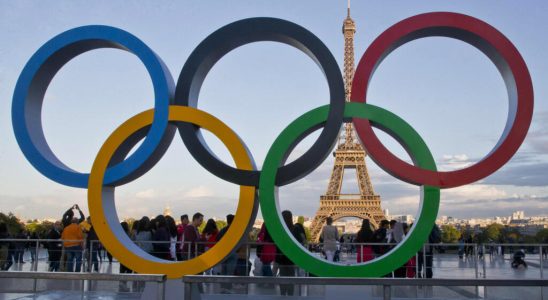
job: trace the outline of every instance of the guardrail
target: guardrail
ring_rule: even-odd
[[[165,299],[165,283],[167,279],[166,275],[150,274],[117,274],[95,273],[85,273],[63,272],[0,272],[0,279],[32,279],[34,280],[32,293],[36,293],[37,289],[37,280],[80,280],[89,282],[90,281],[134,281],[155,282],[158,284],[157,293],[157,299]],[[84,296],[84,291],[85,283],[82,286],[82,299]]]
[[[391,300],[391,287],[397,286],[475,286],[477,291],[479,287],[500,286],[517,286],[538,287],[543,288],[548,286],[548,280],[534,279],[409,279],[387,278],[338,278],[316,277],[252,277],[230,276],[198,276],[194,275],[183,277],[184,289],[184,300],[192,300],[192,285],[204,283],[233,284],[276,284],[299,285],[349,285],[372,286],[383,286],[383,300]]]
[[[515,250],[521,249],[525,249],[527,254],[533,253],[536,261],[534,265],[538,270],[540,279],[545,279],[544,270],[548,256],[548,244],[524,244],[492,243],[479,244],[473,243],[439,243],[435,244],[424,244],[421,252],[417,254],[417,259],[425,264],[424,268],[420,269],[419,263],[417,263],[415,273],[418,278],[419,274],[434,269],[431,262],[433,252],[429,252],[434,248],[456,253],[464,250],[466,259],[471,259],[472,265],[468,265],[473,271],[472,276],[475,278],[487,278],[487,271],[486,255],[491,258],[501,255],[498,251],[504,251],[506,248],[506,253],[510,253]],[[98,270],[98,258],[100,241],[89,241],[81,250],[81,260],[77,261],[76,266],[80,261],[84,271]],[[42,246],[54,243],[60,244],[60,250],[48,250],[49,254],[56,251],[62,254],[65,249],[62,242],[71,242],[67,240],[37,239],[1,239],[0,243],[10,242],[15,243],[26,244],[32,255],[37,257]],[[396,244],[382,243],[359,243],[345,242],[340,244],[339,248],[341,254],[339,263],[348,264],[356,263],[356,253],[360,251],[360,247],[381,245],[392,246]],[[198,242],[194,243],[185,243],[187,252],[185,253],[188,257],[192,257],[196,253],[202,253],[210,243],[206,242]],[[309,243],[306,247],[315,255],[322,256],[322,243]],[[249,242],[242,245],[246,250],[246,254],[249,258],[254,248],[265,243]],[[135,241],[136,244],[140,246],[148,244],[172,244],[172,242],[164,241]],[[35,259],[29,270],[38,271],[38,259]],[[175,249],[180,249],[180,241],[173,245]],[[246,261],[246,269],[251,266],[249,261]],[[63,262],[59,255],[58,262]],[[424,277],[429,277],[425,274],[420,274]],[[86,241],[80,241],[79,242],[86,243]]]

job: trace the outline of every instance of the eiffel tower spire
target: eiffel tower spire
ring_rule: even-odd
[[[344,73],[345,95],[345,101],[350,102],[352,84],[354,73],[354,37],[356,30],[355,22],[350,16],[350,0],[348,0],[347,12],[347,16],[343,23],[342,32],[344,36]],[[346,123],[344,127],[344,131],[339,140],[339,148],[343,147],[349,149],[355,148],[359,146],[361,149],[361,145],[357,145],[357,140],[351,123]]]
[[[312,222],[310,229],[312,241],[317,241],[326,218],[331,216],[334,220],[346,217],[356,217],[364,219],[369,219],[372,225],[377,226],[380,221],[385,218],[380,205],[380,196],[375,194],[373,189],[365,162],[366,152],[356,137],[352,123],[345,123],[341,133],[336,151],[334,152],[335,162],[325,195],[320,196],[320,206]],[[350,1],[348,1],[347,16],[343,23],[342,31],[345,43],[344,54],[344,67],[345,101],[350,102],[351,89],[354,73],[354,35],[356,31],[355,21],[350,17]],[[341,194],[341,190],[345,169],[355,169],[360,194]]]

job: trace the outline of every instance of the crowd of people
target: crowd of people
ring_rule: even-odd
[[[35,262],[36,256],[36,247],[31,243],[26,240],[37,238],[35,234],[30,233],[23,229],[19,231],[19,232],[12,236],[9,235],[7,225],[4,223],[0,223],[0,270],[7,270],[15,263],[22,264],[26,262],[23,259],[25,251],[29,251],[31,258],[31,262]],[[17,239],[17,241],[11,242],[2,242],[2,239],[8,239],[10,238]]]
[[[394,220],[381,220],[379,227],[375,230],[368,219],[363,219],[361,228],[350,242],[352,245],[348,248],[356,249],[358,263],[366,262],[385,254],[395,247],[402,241],[409,232],[412,225]],[[409,278],[422,277],[424,267],[424,277],[428,278],[432,278],[433,246],[430,245],[423,248],[414,256],[402,266],[391,273],[385,275],[388,277]],[[320,235],[320,241],[323,245],[322,253],[327,260],[337,262],[339,259],[341,244],[344,242],[343,237],[339,237],[339,233],[337,229],[333,224],[333,219],[328,217]],[[436,244],[441,242],[441,233],[437,225],[434,225],[429,235],[428,244]]]
[[[180,261],[189,260],[211,249],[226,233],[234,219],[234,215],[230,214],[226,216],[226,226],[220,229],[214,219],[209,219],[203,227],[204,215],[198,212],[190,218],[186,214],[181,216],[178,223],[172,216],[159,215],[151,219],[146,216],[129,224],[125,221],[119,224],[127,236],[147,254],[165,260]],[[48,250],[49,271],[81,272],[84,261],[88,272],[98,272],[100,264],[107,257],[112,264],[112,255],[101,245],[90,217],[86,218],[77,204],[65,211],[60,221],[55,222],[41,245]],[[250,236],[243,237],[242,245],[226,258],[219,266],[207,271],[208,274],[246,276],[250,274],[252,265],[254,276],[297,276],[301,270],[277,247],[264,224],[254,239]],[[358,263],[369,261],[388,252],[404,239],[410,229],[409,224],[384,220],[380,222],[379,228],[373,228],[369,220],[365,219],[358,233],[351,239],[352,249],[356,251]],[[22,263],[23,252],[26,246],[31,252],[32,261],[36,259],[35,247],[29,247],[23,239],[36,238],[23,231],[15,236],[9,236],[5,224],[0,223],[0,253],[5,253],[0,258],[0,267],[6,271],[15,263]],[[344,240],[335,226],[332,218],[327,218],[320,236],[320,251],[326,260],[337,262],[340,258],[341,244]],[[432,278],[432,246],[423,248],[427,253],[420,252],[401,267],[386,276],[403,277],[415,277],[418,269],[418,278],[425,267],[425,277]],[[294,223],[291,211],[285,210],[282,214],[285,225],[296,241],[306,248],[308,242],[304,226],[300,223]],[[429,243],[439,243],[441,239],[440,229],[435,225],[430,235]],[[250,252],[245,243],[256,245],[256,261],[250,262]],[[281,286],[281,295],[293,295],[293,285]],[[119,273],[132,273],[129,268],[120,263]],[[21,238],[21,241],[7,242],[1,240],[10,238]]]

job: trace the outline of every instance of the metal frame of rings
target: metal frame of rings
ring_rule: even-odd
[[[44,44],[29,60],[18,79],[13,96],[12,121],[18,144],[29,162],[45,176],[63,185],[88,189],[88,203],[97,233],[105,247],[125,265],[139,273],[160,273],[172,278],[199,273],[219,263],[238,246],[253,222],[260,202],[265,222],[276,243],[291,260],[311,273],[322,276],[381,276],[399,267],[415,253],[427,239],[438,212],[441,188],[460,186],[484,178],[505,164],[521,145],[531,122],[533,107],[533,91],[530,75],[520,54],[507,38],[487,23],[463,14],[439,12],[413,16],[394,25],[381,34],[366,51],[358,65],[352,86],[353,103],[345,103],[343,79],[336,61],[326,46],[313,34],[299,25],[283,20],[271,18],[254,18],[237,21],[221,28],[210,35],[193,51],[182,70],[176,86],[166,66],[157,55],[140,40],[126,31],[108,26],[87,26],[75,28],[60,34]],[[478,48],[494,62],[504,79],[508,90],[510,109],[506,128],[498,144],[488,156],[474,166],[451,172],[438,172],[431,154],[419,135],[405,122],[388,111],[365,103],[368,83],[377,67],[390,52],[409,41],[430,36],[444,36],[462,40]],[[370,155],[385,171],[406,182],[422,186],[419,218],[407,238],[384,256],[363,264],[346,266],[317,259],[296,243],[282,222],[275,187],[291,183],[307,175],[323,162],[335,145],[340,128],[345,119],[353,121],[359,137]],[[175,262],[158,259],[138,248],[120,228],[114,202],[114,187],[130,182],[150,170],[163,156],[177,130],[193,157],[205,168],[216,176],[240,186],[240,197],[233,225],[217,246],[189,261]],[[330,93],[330,104],[305,113],[285,129],[270,148],[262,171],[257,171],[252,155],[238,136],[218,119],[196,108],[200,88],[208,72],[218,60],[236,47],[258,41],[275,41],[297,47],[317,63],[327,80]],[[63,65],[80,54],[98,48],[117,48],[132,52],[143,62],[152,79],[155,95],[155,108],[132,117],[112,133],[97,155],[90,174],[79,173],[62,163],[48,146],[41,124],[41,109],[45,92],[50,82]],[[410,165],[391,154],[380,142],[371,129],[372,125],[386,131],[400,142],[411,156],[416,166]],[[219,161],[204,142],[200,132],[201,128],[211,131],[224,143],[235,160],[236,168]],[[285,165],[286,155],[311,132],[321,128],[322,132],[310,149],[292,163]],[[143,138],[143,143],[128,157],[129,151]]]

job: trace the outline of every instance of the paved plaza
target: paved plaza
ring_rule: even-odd
[[[140,284],[136,283],[104,282],[93,282],[84,288],[83,283],[78,281],[37,280],[37,288],[39,292],[35,295],[23,292],[32,290],[34,284],[33,280],[5,279],[0,284],[0,300],[15,299],[79,299],[83,296],[87,299],[150,299],[155,297],[156,283]],[[539,257],[533,254],[527,256],[526,260],[529,266],[525,269],[512,269],[508,253],[504,258],[499,255],[486,255],[484,259],[479,259],[477,266],[474,258],[460,259],[456,254],[436,254],[433,261],[434,265],[434,278],[445,279],[470,279],[477,278],[500,279],[541,279],[541,273]],[[462,287],[392,287],[392,299],[473,299],[477,297],[486,299],[548,299],[548,289],[545,288],[542,298],[540,288],[520,287],[492,287],[488,288]],[[366,299],[382,299],[382,288],[377,286],[297,286],[295,294],[307,299],[353,299],[361,295],[367,295]],[[203,286],[202,299],[241,299],[245,297],[252,299],[279,299],[279,289],[278,285],[233,285],[232,290],[233,294],[222,294],[219,284],[209,284]],[[167,295],[181,295],[178,299],[182,299],[183,287],[181,280],[170,280],[168,284]],[[115,260],[111,265],[106,259],[100,265],[100,273],[118,273],[119,265]],[[37,271],[47,271],[47,254],[43,250],[39,256]],[[32,271],[33,265],[30,261],[23,264],[15,264],[9,271]],[[354,255],[342,255],[343,261],[353,261]],[[544,260],[543,276],[546,277],[548,261]],[[250,262],[254,261],[254,252],[251,252]],[[31,260],[27,253],[26,259]]]

